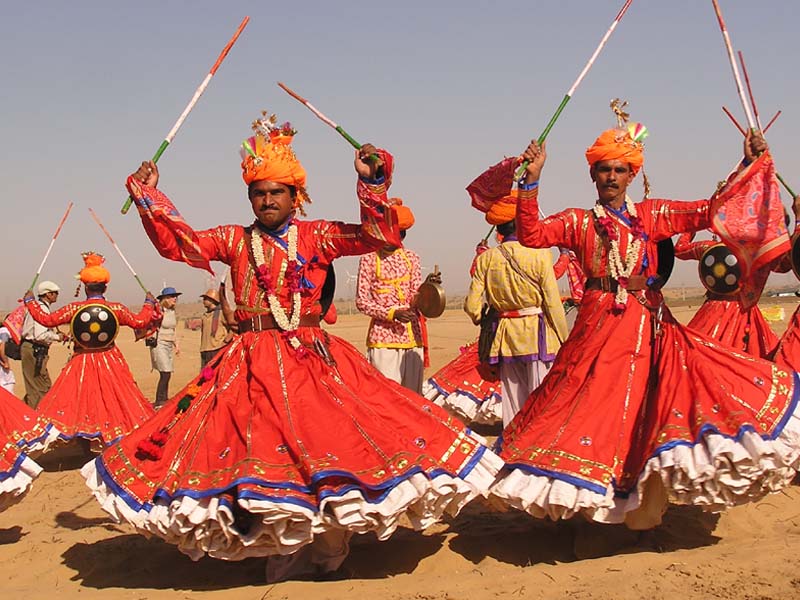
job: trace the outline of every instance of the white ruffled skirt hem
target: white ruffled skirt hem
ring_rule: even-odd
[[[593,521],[605,523],[622,523],[640,507],[660,513],[648,519],[656,525],[667,500],[675,504],[696,505],[715,513],[729,507],[757,500],[770,493],[778,492],[790,483],[800,465],[800,405],[776,438],[766,440],[751,430],[744,430],[734,439],[711,431],[703,434],[697,443],[691,444],[680,442],[663,446],[647,461],[636,486],[626,497],[617,496],[609,485],[603,494],[556,477],[532,473],[511,465],[509,471],[500,477],[490,492],[512,506],[539,518],[568,519],[580,512]],[[659,491],[649,480],[655,475],[664,488],[664,502],[648,503],[648,495],[657,496]]]
[[[476,402],[472,397],[456,392],[446,395],[442,394],[436,387],[427,385],[423,391],[426,398],[435,404],[442,407],[450,413],[466,423],[476,423],[482,425],[492,425],[502,421],[502,403],[499,394],[493,394],[487,399],[480,403]]]
[[[216,496],[197,498],[181,496],[169,501],[158,501],[147,509],[135,510],[108,486],[98,471],[95,460],[86,464],[80,471],[103,509],[119,521],[128,522],[144,533],[154,535],[178,546],[180,551],[197,560],[205,554],[218,559],[239,560],[254,556],[284,555],[293,553],[313,541],[315,535],[338,529],[359,533],[374,532],[379,539],[387,539],[394,531],[404,515],[416,529],[422,529],[441,519],[444,514],[454,515],[474,497],[486,494],[503,464],[502,460],[487,449],[468,474],[460,478],[445,474],[439,474],[431,478],[421,473],[413,474],[390,489],[376,502],[367,501],[359,490],[350,490],[341,494],[324,498],[316,509],[276,498],[268,499],[238,498],[236,507]],[[246,511],[246,524],[243,526],[242,511]]]
[[[30,488],[34,479],[41,473],[42,469],[38,464],[28,457],[23,454],[10,472],[0,474],[4,479],[0,480],[0,512],[20,501],[26,495]]]

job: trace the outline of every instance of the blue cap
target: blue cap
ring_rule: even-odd
[[[177,291],[174,287],[164,287],[156,298],[160,300],[165,297],[177,297],[183,293]]]

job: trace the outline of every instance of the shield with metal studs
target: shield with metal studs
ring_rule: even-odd
[[[701,282],[706,289],[712,293],[724,295],[733,295],[739,291],[741,275],[741,269],[737,258],[725,244],[720,243],[711,247],[704,252],[699,262],[698,270]]]
[[[108,306],[101,304],[86,304],[75,314],[70,324],[70,329],[76,345],[85,349],[102,349],[112,345],[119,330],[119,324],[116,315]]]

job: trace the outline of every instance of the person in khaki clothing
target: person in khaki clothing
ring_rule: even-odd
[[[47,367],[48,362],[49,348],[52,343],[64,340],[65,336],[56,329],[46,327],[37,323],[30,314],[26,313],[22,328],[22,341],[20,349],[22,369],[26,392],[24,398],[25,403],[32,408],[36,409],[40,401],[49,390],[52,384]],[[37,288],[37,296],[43,310],[48,314],[52,305],[57,301],[60,290],[59,286],[50,281],[42,281]]]
[[[469,292],[465,300],[464,309],[476,325],[480,322],[484,298],[499,314],[496,332],[489,354],[489,364],[498,366],[502,389],[502,415],[504,426],[508,425],[549,370],[561,345],[569,331],[554,272],[550,249],[533,249],[524,247],[516,239],[516,196],[509,196],[494,204],[486,216],[486,220],[497,227],[497,231],[503,238],[499,246],[484,252],[477,258]]]
[[[205,311],[201,317],[201,334],[200,349],[201,369],[230,341],[230,330],[220,302],[220,292],[214,289],[208,289],[201,297]]]

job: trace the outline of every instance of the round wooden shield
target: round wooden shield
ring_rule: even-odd
[[[101,304],[86,304],[73,317],[69,326],[76,345],[85,349],[102,349],[112,345],[119,331],[119,324],[116,315],[108,306]]]
[[[700,259],[698,269],[701,282],[706,289],[714,294],[729,295],[737,293],[740,285],[741,269],[738,260],[728,247],[721,243],[706,250]]]
[[[444,312],[446,304],[446,297],[444,288],[439,284],[427,281],[420,285],[417,294],[416,306],[420,313],[427,318],[434,318],[438,317]]]
[[[795,235],[792,240],[791,258],[793,271],[796,276],[800,279],[800,235]]]

